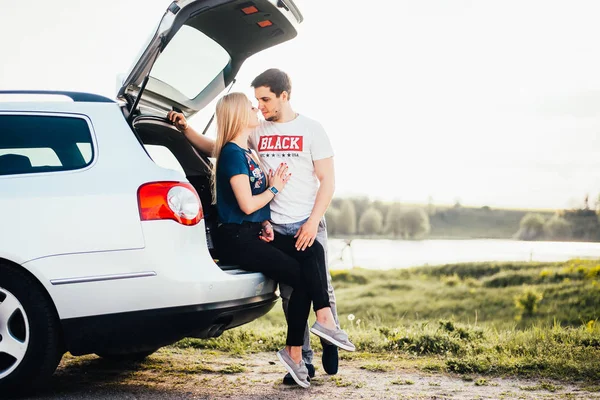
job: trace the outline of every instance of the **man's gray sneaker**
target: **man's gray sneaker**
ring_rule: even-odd
[[[340,348],[351,352],[355,351],[355,346],[350,341],[347,334],[340,328],[338,327],[334,330],[329,329],[320,324],[316,321],[310,329],[311,332],[328,342]]]
[[[307,388],[310,386],[310,382],[308,380],[308,369],[306,368],[304,360],[301,360],[300,364],[296,364],[289,354],[285,349],[283,349],[277,352],[277,356],[280,361],[288,371],[296,383],[302,387]]]

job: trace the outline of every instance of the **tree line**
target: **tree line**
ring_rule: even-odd
[[[515,238],[521,240],[600,241],[600,201],[592,208],[588,206],[587,199],[584,206],[580,209],[532,212],[528,210],[493,209],[487,206],[481,207],[464,207],[458,202],[451,206],[436,206],[432,203],[420,205],[413,205],[394,202],[373,201],[364,196],[351,198],[334,198],[326,214],[329,235],[333,236],[354,237],[381,237],[401,239],[417,239],[429,236],[437,238]]]
[[[403,205],[399,203],[386,203],[379,201],[371,201],[367,198],[347,198],[345,199],[334,199],[326,214],[328,232],[333,235],[390,235],[395,238],[412,239],[423,237],[430,232],[430,225],[429,216],[423,207]]]
[[[516,238],[522,240],[544,240],[567,241],[600,241],[600,223],[597,211],[586,209],[576,209],[574,210],[561,210],[549,218],[543,216],[537,213],[530,213],[523,217],[519,229],[515,235]]]

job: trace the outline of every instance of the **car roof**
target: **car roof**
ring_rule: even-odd
[[[17,98],[30,97],[36,100],[41,97],[54,96],[58,98],[63,97],[69,98],[74,102],[88,102],[111,103],[115,103],[115,101],[106,97],[96,94],[83,92],[65,91],[35,90],[0,90],[0,98],[0,102],[5,102],[1,100],[4,95],[8,98],[13,97]],[[8,102],[13,102],[9,100]]]

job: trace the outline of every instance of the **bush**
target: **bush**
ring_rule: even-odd
[[[365,213],[367,209],[371,208],[371,203],[372,203],[367,196],[360,196],[358,197],[352,197],[348,199],[352,202],[358,219]]]
[[[600,224],[598,216],[594,210],[586,209],[579,209],[575,210],[565,210],[563,213],[565,220],[572,224],[572,237],[576,239],[589,241],[588,240],[596,241],[600,240]]]
[[[561,270],[561,275],[567,277],[575,279],[580,279],[585,278],[593,280],[600,276],[600,264],[596,264],[594,260],[587,261],[575,259],[568,262]]]
[[[378,210],[374,208],[368,208],[360,218],[359,225],[359,233],[371,235],[381,233],[383,228],[383,217],[382,213]]]
[[[426,333],[401,336],[389,339],[388,350],[399,350],[422,355],[432,354],[445,355],[449,353],[457,355],[465,353],[459,337],[442,332],[437,332],[432,334]]]
[[[535,282],[540,278],[539,273],[534,270],[526,270],[522,271],[503,271],[494,275],[483,280],[483,287],[492,287],[496,288],[512,286],[517,286],[525,284],[531,284]]]
[[[325,217],[326,218],[327,232],[329,235],[333,235],[339,233],[339,225],[338,223],[340,215],[340,211],[336,208],[330,207],[327,211]]]
[[[438,321],[439,325],[439,329],[457,335],[461,339],[469,341],[478,340],[484,338],[484,333],[482,329],[477,327],[467,326],[462,324],[458,324],[453,321],[447,320]]]
[[[516,237],[521,240],[535,240],[541,238],[543,234],[544,230],[545,219],[542,215],[534,213],[527,213],[522,219],[520,223],[520,230],[516,233]]]
[[[461,278],[455,273],[456,274],[443,276],[440,278],[443,283],[448,286],[456,286],[460,284],[461,282]]]
[[[395,232],[399,233],[404,238],[412,239],[421,237],[430,232],[430,226],[429,217],[423,209],[419,208],[411,208],[413,209],[401,210],[395,221],[396,227]]]
[[[398,203],[394,203],[389,206],[385,221],[385,233],[392,233],[394,237],[401,235],[401,227],[400,218],[402,211],[402,206]]]
[[[521,315],[529,317],[534,315],[537,310],[538,304],[543,298],[543,294],[539,292],[533,288],[528,287],[523,290],[523,292],[515,297],[515,304],[517,308],[521,311]]]
[[[479,263],[471,263],[449,264],[441,266],[437,266],[427,267],[426,272],[428,275],[435,276],[451,275],[456,274],[462,279],[470,278],[474,278],[478,279],[487,276],[495,275],[501,271],[510,271],[536,269],[540,268],[541,263],[507,262],[490,263],[488,262],[481,262]]]
[[[572,238],[572,224],[565,219],[557,215],[556,215],[545,222],[543,229],[545,236],[550,239],[557,240],[566,240]]]
[[[335,270],[331,272],[332,283],[339,282],[359,284],[365,284],[369,282],[366,277],[362,275],[346,270]]]
[[[341,202],[340,211],[337,223],[337,232],[341,234],[352,234],[356,233],[356,213],[355,209],[354,204],[350,199],[346,199]]]
[[[384,336],[387,344],[387,350],[394,351],[404,351],[420,355],[436,354],[437,355],[459,355],[467,353],[473,346],[477,347],[484,338],[483,330],[479,328],[456,323],[448,320],[440,320],[438,323],[438,328],[429,327],[425,324],[408,328],[392,329],[385,327],[379,328],[379,332]]]

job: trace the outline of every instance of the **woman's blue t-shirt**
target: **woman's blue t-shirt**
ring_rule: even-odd
[[[218,162],[216,174],[217,207],[219,222],[224,223],[233,223],[240,224],[245,221],[254,222],[261,222],[270,219],[270,208],[268,204],[249,215],[245,214],[240,208],[233,192],[230,181],[231,177],[238,175],[243,174],[248,176],[252,192],[252,195],[257,195],[265,191],[267,187],[267,180],[265,175],[258,165],[251,156],[251,152],[242,148],[235,143],[229,142],[222,148]]]

